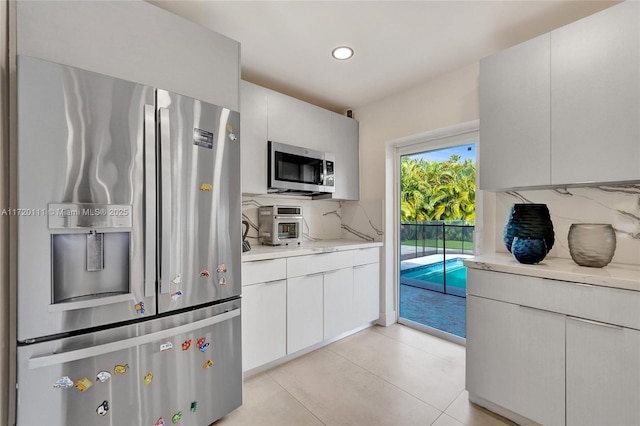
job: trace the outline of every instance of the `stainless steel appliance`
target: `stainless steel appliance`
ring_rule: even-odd
[[[268,141],[268,193],[283,193],[295,195],[314,195],[329,194],[335,192],[335,156],[331,153],[317,151],[305,148]]]
[[[302,207],[292,206],[263,206],[258,209],[258,216],[259,240],[262,244],[271,245],[278,245],[301,244],[303,235],[303,220]]]
[[[18,56],[18,204],[26,213],[18,217],[17,346],[17,425],[151,425],[180,420],[186,424],[209,424],[242,404],[242,384],[240,320],[241,213],[239,113],[171,92],[25,56]]]

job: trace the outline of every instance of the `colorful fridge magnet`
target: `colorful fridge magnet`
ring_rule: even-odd
[[[203,368],[206,369],[207,369],[214,365],[213,361],[209,359],[210,360],[208,360],[203,364]]]
[[[177,301],[183,294],[183,292],[179,290],[178,291],[171,293],[171,299],[175,301]]]
[[[185,351],[189,349],[191,345],[192,341],[193,340],[189,339],[182,343],[182,350]]]
[[[227,268],[225,264],[222,264],[217,267],[217,272],[219,273],[223,273],[227,272]]]
[[[205,337],[202,337],[198,339],[196,343],[197,346],[200,347],[205,343],[206,339]]]
[[[150,372],[145,375],[144,380],[143,380],[145,385],[149,385],[151,382],[153,378],[153,374]]]
[[[160,351],[164,351],[173,349],[173,345],[172,342],[167,342],[160,345]]]
[[[192,412],[196,412],[197,408],[197,401],[193,401],[190,406],[190,411]]]
[[[114,373],[117,375],[126,373],[126,372],[129,368],[128,364],[124,364],[126,365],[116,365],[114,368]]]
[[[231,141],[235,141],[237,140],[237,136],[232,132],[229,132],[228,135],[229,140]]]
[[[172,416],[172,423],[176,424],[177,423],[179,422],[183,414],[182,411],[180,411]]]
[[[111,378],[111,374],[109,372],[105,371],[100,371],[96,376],[96,380],[102,383],[103,383],[110,379]]]
[[[57,389],[65,389],[73,387],[74,385],[73,381],[67,376],[63,376],[54,383],[53,387]]]
[[[199,347],[199,348],[201,352],[206,352],[209,348],[211,343],[207,342],[200,346]]]
[[[182,281],[181,274],[178,274],[177,276],[173,278],[171,282],[174,284],[178,285],[181,284]]]
[[[90,388],[93,384],[89,378],[85,377],[76,382],[75,387],[76,385],[76,388],[83,392]]]
[[[163,417],[161,417],[156,421],[155,426],[165,426],[165,421]]]
[[[96,409],[96,413],[101,416],[105,416],[108,413],[109,409],[108,401],[104,400]]]
[[[209,271],[208,270],[204,270],[200,272],[200,277],[209,277],[210,275]]]
[[[211,192],[213,188],[211,184],[207,183],[202,183],[199,188],[201,190],[199,191],[204,191]]]
[[[145,302],[141,301],[134,305],[134,308],[138,314],[144,314],[145,312],[144,303]]]
[[[227,284],[227,280],[226,277],[222,277],[219,281],[219,285],[221,286],[225,286]]]

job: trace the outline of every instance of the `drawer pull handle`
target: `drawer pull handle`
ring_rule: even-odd
[[[619,330],[623,330],[625,328],[624,327],[612,324],[600,322],[571,316],[567,317],[573,320],[590,324],[603,327]]]

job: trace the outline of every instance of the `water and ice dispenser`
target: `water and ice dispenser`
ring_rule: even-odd
[[[94,204],[49,204],[49,230],[51,234],[52,276],[52,303],[77,302],[90,299],[130,293],[130,275],[132,212],[132,205]]]

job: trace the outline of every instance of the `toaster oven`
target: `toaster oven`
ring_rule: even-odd
[[[259,208],[258,213],[259,240],[262,244],[269,245],[278,245],[301,244],[303,235],[302,227],[303,223],[302,207],[294,206],[275,206],[263,206]]]

